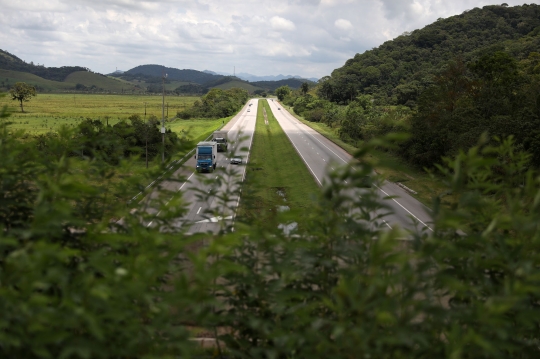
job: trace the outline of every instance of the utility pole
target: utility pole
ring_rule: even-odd
[[[164,87],[165,79],[168,75],[162,73],[162,89],[163,93],[162,98],[162,126],[161,130],[162,134],[162,143],[163,147],[162,152],[162,164],[164,164],[164,160],[165,142],[165,104],[164,99],[165,95],[165,91]]]

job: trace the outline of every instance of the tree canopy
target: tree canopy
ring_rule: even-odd
[[[353,100],[357,94],[372,94],[378,104],[404,105],[415,107],[420,93],[432,84],[431,78],[451,59],[459,53],[464,62],[474,61],[487,51],[494,47],[496,51],[505,51],[519,61],[526,60],[530,52],[540,49],[540,4],[525,4],[521,6],[511,7],[499,5],[485,6],[481,9],[475,8],[445,19],[441,19],[423,28],[402,35],[362,54],[357,54],[346,62],[341,68],[335,69],[319,88],[320,95],[334,102],[345,104]]]
[[[12,87],[9,92],[11,96],[12,100],[17,100],[20,104],[21,112],[24,112],[23,102],[28,102],[31,98],[36,96],[36,91],[34,87],[23,82],[17,82]]]

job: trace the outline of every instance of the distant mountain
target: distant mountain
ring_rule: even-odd
[[[33,62],[27,63],[16,56],[4,50],[0,50],[0,69],[15,71],[36,75],[44,79],[56,81],[64,81],[69,74],[79,71],[89,71],[87,68],[75,66],[53,67],[46,67],[42,65],[34,65]]]
[[[267,81],[278,81],[288,79],[303,79],[308,80],[313,82],[317,82],[319,80],[316,78],[304,78],[300,76],[294,75],[281,75],[283,74],[276,75],[260,76],[254,75],[247,73],[239,73],[234,75],[243,80],[252,82]],[[208,70],[204,70],[205,73],[217,75],[231,76],[234,74],[223,73],[219,73],[212,71]]]
[[[167,74],[167,80],[189,82],[203,85],[209,82],[217,81],[225,76],[217,75],[191,69],[180,69],[167,67],[160,65],[141,65],[124,72],[121,76],[123,77],[127,75],[139,75],[149,76],[160,79],[163,74]]]
[[[247,73],[240,73],[236,75],[236,76],[244,80],[252,82],[265,81],[277,81],[289,79],[299,79],[308,80],[313,82],[317,82],[319,80],[316,78],[307,78],[307,79],[300,76],[292,75],[284,75],[280,74],[275,76],[271,75],[265,76],[258,76]]]

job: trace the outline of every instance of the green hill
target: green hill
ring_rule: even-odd
[[[8,90],[10,86],[18,82],[24,82],[35,87],[40,92],[64,92],[69,91],[88,92],[137,93],[143,90],[135,84],[122,80],[109,77],[99,74],[87,71],[79,71],[69,74],[64,81],[56,81],[45,79],[31,73],[0,69],[0,89],[4,91]]]
[[[356,55],[351,59],[347,60],[344,66],[333,71],[331,76],[325,78],[318,91],[322,97],[337,103],[347,103],[359,94],[371,94],[379,104],[403,104],[414,107],[420,93],[432,84],[433,75],[438,73],[449,60],[459,57],[465,62],[469,62],[479,57],[485,52],[501,50],[509,53],[519,60],[524,59],[532,52],[540,50],[540,6],[534,4],[512,7],[508,7],[503,4],[476,8],[445,19],[440,19],[422,29],[404,34],[372,50]]]
[[[262,89],[258,87],[253,85],[248,82],[240,80],[231,80],[224,83],[214,86],[211,87],[214,88],[218,88],[223,90],[227,90],[233,88],[238,88],[243,89],[249,92],[250,93],[252,93],[257,90],[258,90]]]
[[[85,68],[76,66],[54,67],[46,67],[42,65],[35,65],[32,63],[27,63],[16,56],[4,50],[0,50],[0,69],[7,70],[30,73],[48,80],[59,81],[63,81],[70,74],[77,71],[89,71]]]
[[[128,79],[137,78],[137,75],[142,75],[151,77],[161,79],[163,73],[167,73],[167,79],[185,82],[191,82],[203,85],[203,84],[223,78],[225,76],[219,75],[215,75],[191,69],[179,69],[167,67],[160,65],[140,65],[121,74],[116,74],[113,76]]]

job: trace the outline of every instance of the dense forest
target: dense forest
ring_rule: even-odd
[[[445,156],[452,156],[477,144],[483,133],[487,134],[488,142],[494,144],[497,140],[513,136],[516,145],[530,153],[533,166],[540,166],[540,52],[540,5],[524,5],[519,7],[491,6],[471,10],[457,16],[441,20],[420,30],[399,37],[348,61],[345,66],[334,71],[331,77],[321,79],[316,90],[307,93],[300,91],[289,91],[283,102],[292,106],[295,112],[314,122],[322,122],[335,129],[343,140],[354,144],[393,132],[405,132],[410,136],[395,152],[411,164],[420,167],[432,167]]]
[[[534,4],[512,7],[502,4],[472,9],[461,14],[437,21],[421,29],[405,33],[393,40],[386,42],[377,48],[355,56],[346,62],[344,66],[333,71],[331,75],[322,79],[320,95],[333,102],[345,104],[351,101],[359,94],[371,94],[377,104],[401,104],[414,107],[420,93],[432,84],[433,78],[448,61],[458,55],[465,62],[475,61],[483,52],[496,50],[507,52],[518,61],[527,60],[530,53],[540,49],[540,6]]]

